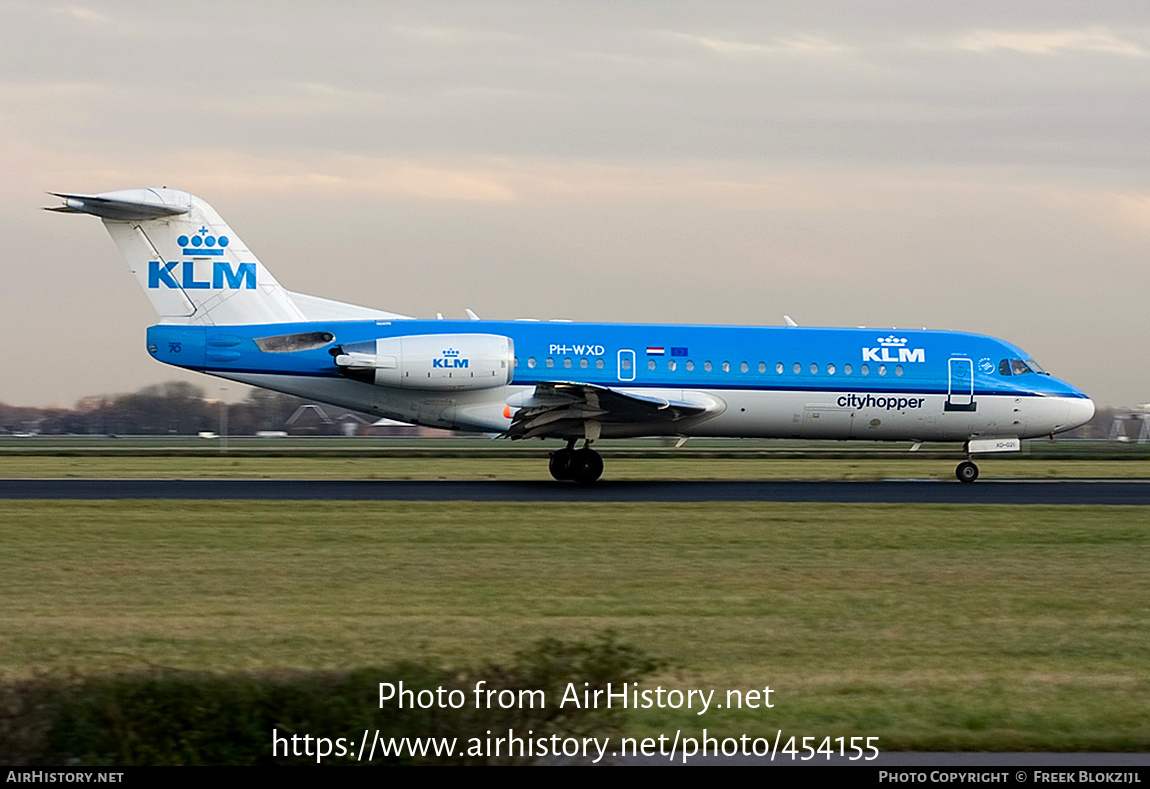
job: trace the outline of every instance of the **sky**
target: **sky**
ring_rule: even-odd
[[[1126,2],[837,2],[786,4],[755,2],[338,2],[0,2],[0,272],[0,403],[68,407],[86,395],[124,392],[167,380],[191,380],[218,396],[220,381],[158,364],[144,350],[144,331],[155,315],[98,219],[40,211],[57,203],[46,191],[92,193],[157,185],[189,191],[211,203],[286,288],[419,317],[462,317],[468,307],[484,318],[779,325],[785,313],[802,325],[955,329],[994,335],[1022,346],[1047,369],[1109,406],[1150,403],[1150,6]]]

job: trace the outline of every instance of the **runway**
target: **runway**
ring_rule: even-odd
[[[588,486],[542,481],[258,480],[219,479],[173,480],[148,479],[0,479],[0,499],[83,500],[152,499],[179,500],[467,501],[488,502],[788,502],[1044,505],[1150,505],[1150,480],[1128,481],[1102,480],[987,480],[968,485],[934,480],[834,481],[604,481]]]

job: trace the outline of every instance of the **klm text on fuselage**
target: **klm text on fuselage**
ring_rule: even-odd
[[[902,347],[897,348],[897,355],[891,355],[892,348],[884,346],[880,348],[862,348],[862,355],[863,361],[892,363],[897,362],[902,363],[925,362],[925,350],[921,348],[913,349]]]

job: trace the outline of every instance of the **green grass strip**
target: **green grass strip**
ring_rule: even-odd
[[[155,667],[226,672],[279,668],[342,670],[411,658],[463,665],[501,659],[541,637],[585,639],[609,629],[666,664],[647,684],[681,688],[775,689],[775,709],[749,711],[632,711],[625,725],[638,734],[707,727],[712,732],[882,737],[881,748],[1150,750],[1150,583],[1146,571],[1150,535],[1144,508],[773,504],[544,504],[269,502],[0,502],[0,670],[13,677],[60,669],[89,674]]]

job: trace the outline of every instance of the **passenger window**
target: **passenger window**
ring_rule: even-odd
[[[885,376],[886,374],[887,369],[885,365],[880,365],[878,369],[878,374],[881,376]]]
[[[603,358],[597,358],[596,361],[596,368],[601,370],[604,369],[605,363]]]
[[[861,375],[865,376],[869,375],[869,366],[865,364],[862,364],[860,370]]]
[[[764,362],[759,362],[758,367],[758,372],[761,373],[765,373],[767,368],[766,363]]]
[[[746,374],[749,370],[749,365],[746,361],[742,361],[740,365],[740,371]]]
[[[554,359],[551,357],[547,357],[545,364],[547,368],[551,368],[554,367]]]
[[[730,362],[725,360],[722,364],[722,371],[725,372],[730,372]]]
[[[686,370],[689,371],[693,371],[695,366],[693,361],[689,359],[686,363]]]
[[[668,363],[668,370],[671,371],[675,371],[677,366],[675,361],[673,360],[669,360]]]
[[[704,364],[704,371],[708,372],[712,370],[712,362],[710,361],[705,361]]]
[[[782,362],[776,362],[776,373],[781,375],[784,371],[784,366]]]
[[[648,361],[648,369],[652,371],[656,369],[656,360],[652,359]]]
[[[527,362],[529,368],[533,368],[535,367],[537,362],[536,361],[535,357],[529,357],[529,358]]]
[[[801,363],[795,362],[792,367],[793,373],[797,375],[801,373]]]
[[[810,373],[813,375],[817,374],[819,370],[817,363],[810,363]]]
[[[896,365],[895,370],[896,375],[901,377],[904,373],[904,369],[902,365]]]
[[[622,368],[625,372],[631,370],[632,366],[632,359],[625,357],[622,360]]]
[[[848,363],[845,363],[843,369],[844,374],[848,376],[852,374],[852,365]]]
[[[580,361],[580,368],[584,369],[588,368],[589,363],[587,358],[581,358]]]
[[[513,366],[516,370],[517,369],[519,365],[519,359],[516,355],[513,360]]]
[[[568,357],[563,360],[563,364],[564,368],[571,368],[572,364],[572,361],[570,357]]]
[[[826,369],[828,375],[834,375],[836,370],[834,363],[828,363]]]

